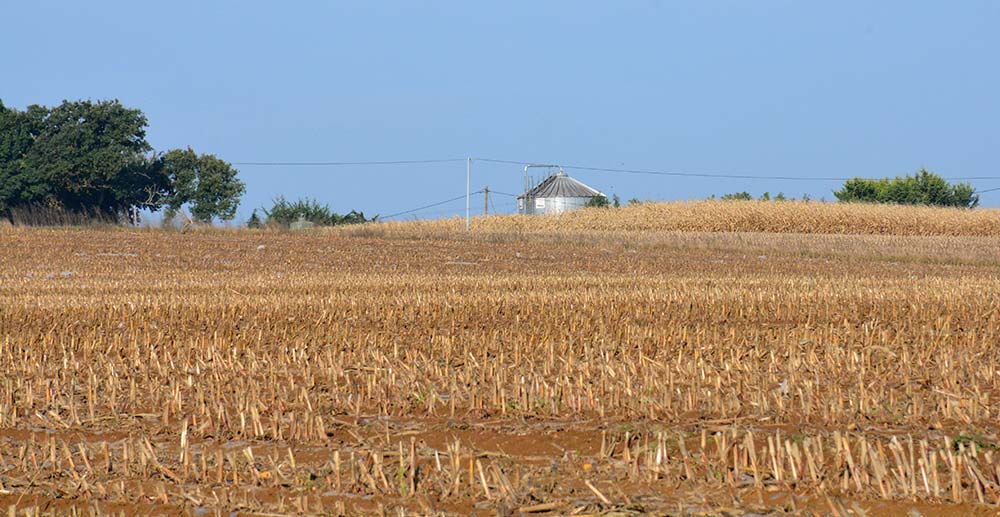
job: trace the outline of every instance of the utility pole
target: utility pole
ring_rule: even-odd
[[[484,216],[488,216],[489,214],[489,191],[488,186],[484,186]]]
[[[466,230],[470,232],[471,226],[471,221],[470,210],[471,209],[470,200],[471,169],[472,160],[471,156],[467,160],[467,167],[466,200]]]

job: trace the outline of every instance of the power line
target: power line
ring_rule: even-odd
[[[505,196],[512,197],[519,197],[519,195],[513,194],[497,191],[491,189],[490,192],[493,193]]]
[[[443,216],[450,217],[463,217],[459,210],[453,209],[433,210],[423,211],[392,219],[391,221],[397,221],[437,219]]]
[[[656,170],[596,167],[570,164],[562,167],[573,170],[659,176],[712,178],[717,179],[744,179],[794,181],[847,181],[854,177],[803,177],[776,175],[761,175],[726,173],[708,173],[681,171],[666,171]],[[233,162],[233,165],[245,166],[356,166],[399,165],[446,163],[464,162],[467,158],[444,158],[441,159],[361,161],[335,161],[295,162],[261,161]],[[518,165],[528,165],[536,162],[487,158],[473,158],[474,161]],[[947,177],[943,179],[954,181],[1000,180],[1000,176],[972,176],[968,177]]]
[[[803,177],[772,175],[733,174],[725,173],[706,173],[679,171],[667,171],[636,169],[625,169],[597,167],[578,165],[562,165],[566,169],[579,170],[597,172],[605,172],[663,176],[686,177],[696,177],[722,179],[749,179],[795,181],[847,181],[855,177]],[[474,158],[474,160],[486,162],[519,165],[529,165],[537,162],[532,162],[484,158]],[[969,177],[947,177],[943,179],[954,181],[991,180],[999,180],[1000,176],[971,176]]]
[[[564,167],[568,169],[600,172],[623,173],[630,174],[663,176],[682,177],[694,177],[724,179],[750,179],[771,180],[794,181],[845,181],[851,178],[833,177],[811,177],[807,178],[803,177],[783,176],[762,176],[742,174],[691,173],[689,172],[678,172],[632,169],[617,169],[593,167],[570,165]]]
[[[451,159],[411,160],[381,161],[330,162],[233,162],[233,165],[246,166],[358,166],[381,165],[398,165],[419,164],[442,163],[458,162],[465,161],[465,158],[453,158]]]
[[[412,209],[396,213],[381,217],[381,219],[387,219],[423,210],[467,198],[465,194],[462,195],[446,200],[438,202]],[[475,195],[480,194],[484,191],[480,190],[475,192],[470,193],[470,195]]]
[[[812,177],[808,178],[787,176],[763,176],[743,174],[726,174],[671,171],[664,171],[637,169],[625,169],[607,168],[578,165],[563,165],[564,169],[580,170],[596,172],[606,172],[664,176],[697,177],[724,179],[758,179],[812,181],[845,181],[851,178],[827,177]],[[522,165],[528,165],[533,162],[523,162],[508,160],[477,158],[475,160],[494,163],[498,163]]]
[[[517,161],[496,159],[484,158],[473,158],[474,161],[481,161],[485,162],[498,163],[518,165],[529,165],[542,162],[535,162]]]

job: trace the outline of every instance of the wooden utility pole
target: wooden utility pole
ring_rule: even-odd
[[[466,195],[466,231],[471,231],[470,201],[471,193],[470,194],[471,177],[471,173],[472,159],[470,156],[467,160]]]
[[[489,215],[489,191],[488,186],[484,186],[483,193],[484,191],[484,215],[487,216]]]

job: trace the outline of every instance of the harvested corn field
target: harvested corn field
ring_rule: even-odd
[[[311,232],[0,229],[0,506],[16,514],[58,512],[146,514],[463,514],[494,515],[799,513],[807,515],[992,514],[1000,501],[998,433],[999,243],[989,238],[631,232],[614,235],[484,230],[470,233],[372,226],[344,231]]]

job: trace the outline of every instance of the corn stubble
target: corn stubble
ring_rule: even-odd
[[[121,513],[242,511],[310,514],[497,512],[504,514],[799,510],[846,515],[876,505],[908,503],[963,512],[989,511],[1000,502],[1000,451],[996,450],[998,306],[995,256],[1000,244],[961,237],[821,237],[748,234],[670,235],[569,239],[531,238],[512,228],[506,240],[482,229],[471,236],[416,227],[387,239],[353,230],[297,233],[231,231],[1,230],[0,266],[0,503],[14,513],[46,511]]]

